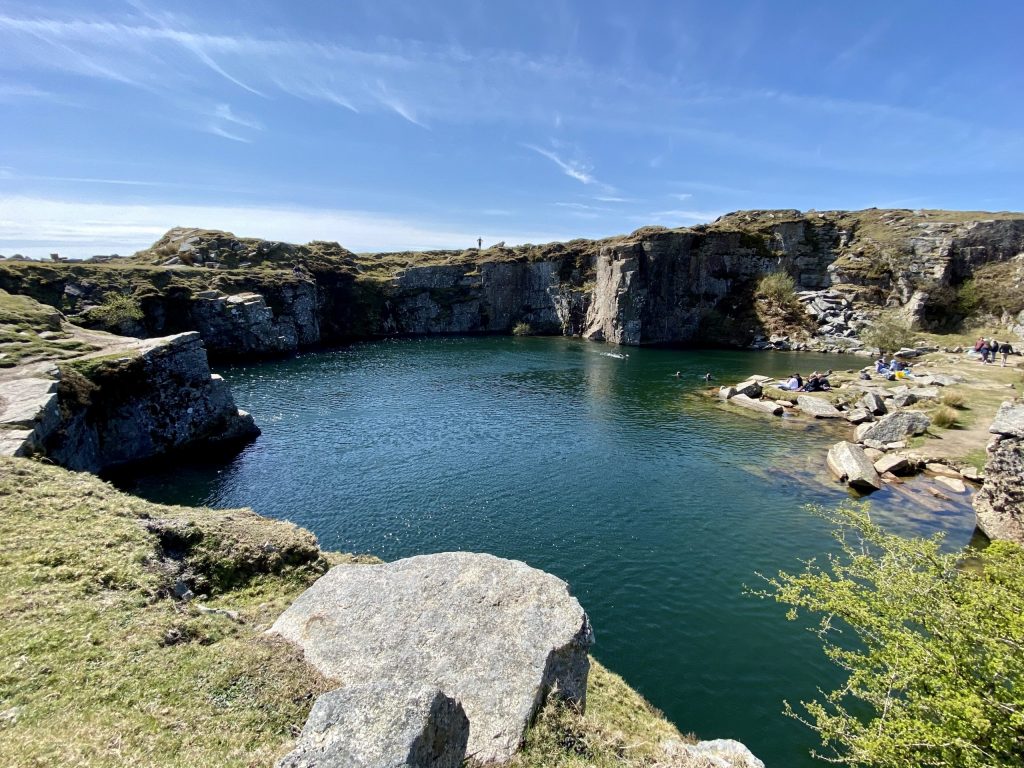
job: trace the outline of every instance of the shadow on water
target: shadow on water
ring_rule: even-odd
[[[748,414],[705,396],[704,372],[711,371],[717,383],[738,381],[755,372],[784,377],[796,369],[855,367],[857,361],[823,355],[630,349],[628,356],[604,345],[566,339],[489,337],[413,339],[364,344],[284,361],[223,369],[240,406],[253,413],[264,434],[231,461],[183,463],[124,474],[116,481],[153,501],[246,507],[311,528],[325,548],[374,553],[386,559],[447,550],[477,550],[520,559],[565,578],[590,614],[597,632],[596,656],[617,671],[683,729],[707,738],[730,737],[745,741],[769,766],[809,766],[813,733],[781,715],[782,700],[809,699],[840,681],[814,637],[776,605],[744,596],[745,585],[757,586],[757,574],[800,568],[800,561],[830,551],[833,543],[823,522],[804,508],[809,503],[837,505],[848,493],[823,472],[825,450],[836,437],[832,426]],[[965,545],[975,530],[967,497],[938,499],[923,482],[889,486],[872,497],[873,515],[904,533],[947,532],[950,547]]]

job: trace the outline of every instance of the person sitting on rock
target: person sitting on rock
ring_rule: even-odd
[[[819,377],[817,373],[812,373],[803,387],[801,391],[812,392],[821,391],[821,385]]]
[[[1007,340],[999,344],[998,350],[1001,355],[1001,367],[1005,367],[1008,359],[1008,355],[1013,353],[1014,351],[1011,345]]]
[[[883,354],[876,362],[875,367],[876,373],[885,374],[889,374],[889,366],[886,362]]]
[[[795,373],[783,384],[778,384],[779,388],[788,391],[795,391],[799,390],[801,386],[799,374]]]
[[[832,372],[830,371],[825,374],[819,375],[818,380],[818,384],[821,391],[830,391],[832,388],[829,380],[827,375]]]

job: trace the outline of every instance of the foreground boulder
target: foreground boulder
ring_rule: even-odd
[[[293,751],[277,763],[277,768],[325,768],[329,766],[343,766],[351,768],[459,768],[464,760],[469,736],[469,722],[461,704],[434,687],[426,686],[412,687],[391,680],[351,686],[321,695],[315,703]]]
[[[856,434],[858,440],[862,442],[873,441],[885,444],[902,441],[905,437],[923,434],[931,424],[930,418],[926,414],[916,411],[903,411],[889,414],[869,425],[864,430],[864,425],[859,426]]]
[[[593,640],[589,619],[562,580],[521,563],[484,554],[456,552],[414,557],[382,565],[337,566],[319,580],[282,614],[270,630],[302,646],[306,660],[326,676],[345,684],[392,680],[408,687],[432,685],[462,704],[470,723],[468,755],[481,763],[507,761],[521,745],[525,729],[550,691],[557,688],[558,695],[583,707],[589,666],[587,652]]]
[[[862,448],[855,444],[847,441],[841,441],[830,448],[827,457],[827,463],[830,470],[838,479],[845,481],[853,488],[866,492],[881,489],[881,480],[874,466]]]
[[[988,455],[983,485],[973,499],[978,525],[990,539],[1006,539],[1024,545],[1024,403],[1004,402],[1000,408],[990,429],[994,435],[987,448]]]
[[[759,759],[743,744],[737,741],[728,739],[718,739],[699,742],[695,744],[687,744],[678,739],[664,741],[661,746],[667,757],[669,768],[733,768],[765,768],[764,763]]]

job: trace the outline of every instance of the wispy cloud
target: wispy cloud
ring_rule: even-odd
[[[595,196],[595,200],[608,203],[634,203],[639,202],[635,199],[610,195],[608,196]]]
[[[581,163],[574,161],[565,160],[553,151],[531,144],[523,144],[522,146],[548,159],[561,169],[564,174],[584,184],[594,184],[598,182],[589,171],[588,167]]]
[[[220,103],[214,107],[211,117],[200,125],[204,131],[223,138],[242,143],[252,143],[252,139],[241,133],[238,129],[246,129],[252,131],[263,131],[263,125],[255,119],[236,114],[228,104]]]
[[[401,250],[472,247],[480,236],[486,241],[504,240],[510,244],[568,239],[565,234],[540,231],[510,232],[423,222],[411,218],[371,211],[275,206],[208,206],[169,204],[108,204],[34,197],[0,197],[0,252],[7,254],[17,251],[32,256],[44,256],[55,250],[71,257],[114,252],[125,254],[148,246],[172,226],[185,225],[229,230],[242,235],[302,243],[313,239],[334,240],[355,251]]]
[[[710,222],[722,215],[722,212],[708,211],[682,210],[663,210],[632,217],[632,220],[639,223],[681,225]]]
[[[685,201],[693,197],[693,193],[675,193],[668,195],[681,201]]]

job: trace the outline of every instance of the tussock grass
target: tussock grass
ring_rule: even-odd
[[[966,397],[963,392],[954,389],[944,388],[940,394],[939,401],[942,405],[957,409],[961,409],[966,407]]]
[[[96,347],[72,338],[63,327],[60,312],[25,296],[12,294],[0,289],[0,368],[9,367],[38,360],[51,359],[59,360],[77,356],[94,350]]]
[[[931,410],[930,415],[933,426],[946,429],[952,428],[958,424],[959,415],[955,409],[947,405],[940,405]]]

